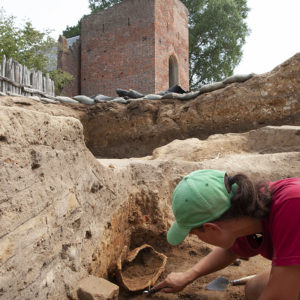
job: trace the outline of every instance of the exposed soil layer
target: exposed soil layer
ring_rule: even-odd
[[[81,118],[84,129],[84,133],[87,146],[96,157],[111,158],[139,157],[149,155],[155,148],[160,147],[176,139],[198,138],[203,139],[215,133],[239,133],[269,125],[300,125],[300,101],[299,80],[300,74],[300,52],[291,58],[270,72],[255,76],[243,83],[233,83],[221,89],[212,92],[199,95],[196,99],[185,101],[174,99],[132,101],[126,105],[117,103],[98,104],[94,106],[84,107],[85,113]],[[81,110],[79,106],[73,105],[75,110]]]

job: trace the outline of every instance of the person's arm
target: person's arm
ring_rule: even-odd
[[[300,265],[296,266],[273,266],[271,270],[270,278],[264,290],[258,300],[287,300],[285,299],[293,300],[297,300],[299,296],[300,292]]]
[[[154,290],[157,291],[161,290],[161,291],[169,293],[177,292],[183,289],[187,285],[192,282],[199,277],[203,276],[221,269],[224,268],[233,262],[238,256],[234,254],[231,250],[227,249],[219,248],[215,248],[213,251],[203,258],[196,264],[185,272],[170,273],[165,280],[161,282],[154,286]]]

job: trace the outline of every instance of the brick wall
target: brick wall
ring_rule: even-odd
[[[154,83],[155,70],[154,65],[155,46],[154,27],[154,0],[125,0],[111,8],[96,14],[87,16],[83,19],[81,35],[82,41],[82,48],[81,59],[82,63],[81,72],[81,89],[83,94],[90,95],[99,93],[107,95],[116,96],[115,89],[120,88],[128,89],[131,88],[146,93],[153,92],[155,88]]]
[[[66,95],[82,94],[89,95],[102,94],[110,96],[117,96],[115,89],[119,88],[136,90],[145,94],[154,93],[167,90],[170,86],[169,79],[169,64],[170,56],[176,64],[178,71],[178,84],[188,91],[189,87],[188,28],[188,9],[178,0],[123,0],[122,2],[104,11],[89,15],[83,18],[81,29],[81,51],[80,45],[76,44],[61,54],[61,64],[63,69],[71,73],[76,78],[71,86],[64,89]],[[80,50],[81,57],[77,57]]]
[[[178,0],[165,0],[163,1],[156,1],[155,8],[155,67],[156,71],[155,82],[155,91],[157,92],[166,90],[170,87],[169,78],[169,60],[171,56],[177,61],[178,71],[178,83],[184,90],[189,90],[189,47],[188,24],[188,10],[182,2]]]
[[[68,84],[64,88],[61,94],[68,96],[74,96],[80,94],[80,61],[81,51],[80,38],[69,47],[67,40],[63,35],[59,37],[58,55],[57,68],[65,71],[69,73],[73,76],[73,80]]]

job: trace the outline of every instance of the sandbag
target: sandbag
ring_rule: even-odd
[[[115,98],[107,96],[100,94],[99,94],[95,96],[94,97],[95,102],[100,102],[113,100]]]
[[[184,101],[193,99],[197,97],[200,93],[200,91],[195,91],[197,92],[191,92],[184,94],[180,94],[179,98],[177,98]]]
[[[117,102],[126,104],[130,101],[124,99],[123,97],[117,97],[112,100],[108,102]]]
[[[57,103],[59,102],[52,99],[43,97],[41,99],[42,102],[53,103]]]
[[[137,291],[142,290],[154,285],[159,277],[164,271],[167,260],[167,258],[164,254],[160,253],[153,249],[153,247],[147,244],[145,244],[131,251],[128,251],[128,247],[126,245],[117,261],[117,277],[121,285],[126,289],[130,291]]]
[[[163,94],[162,99],[177,99],[179,98],[181,94],[175,93],[168,93],[164,95]]]
[[[79,95],[75,96],[72,98],[78,101],[83,104],[91,105],[95,104],[95,101],[91,98],[87,96],[83,95]]]
[[[253,77],[256,74],[252,73],[250,74],[239,74],[231,76],[227,78],[222,82],[225,84],[230,84],[236,82],[244,82],[249,79]]]
[[[128,95],[129,98],[135,99],[142,98],[144,95],[137,91],[130,89]]]
[[[79,104],[79,102],[71,98],[63,96],[57,96],[54,98],[60,102],[65,103],[70,103]]]
[[[128,90],[118,88],[117,87],[116,92],[119,97],[123,97],[128,96],[129,92]]]
[[[153,94],[149,94],[143,97],[143,98],[147,100],[159,100],[163,97],[161,95]]]
[[[183,94],[188,92],[184,90],[180,87],[180,86],[176,84],[177,85],[174,85],[167,90],[168,93],[174,93]]]
[[[216,82],[214,83],[205,85],[201,87],[199,91],[201,94],[204,93],[205,93],[217,90],[218,89],[224,88],[225,86],[226,85],[222,82]]]

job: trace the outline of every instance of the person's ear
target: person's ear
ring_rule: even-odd
[[[202,225],[204,229],[204,231],[211,232],[217,232],[215,231],[219,232],[222,231],[221,227],[215,223],[205,223]]]

